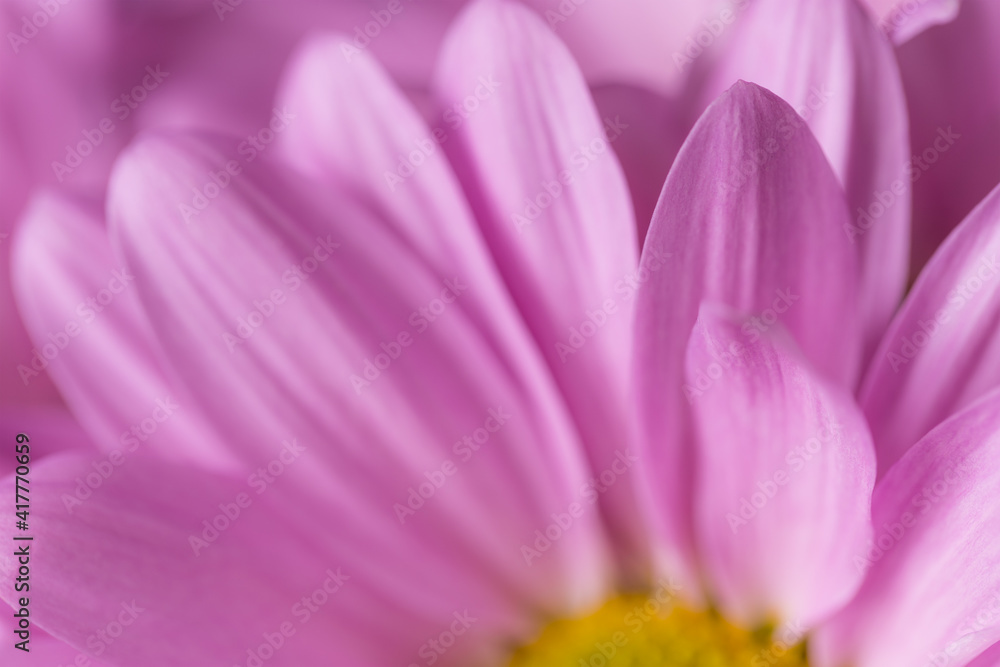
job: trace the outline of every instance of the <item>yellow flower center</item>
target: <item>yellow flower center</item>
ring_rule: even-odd
[[[807,667],[806,647],[800,636],[776,636],[772,627],[763,627],[750,630],[731,624],[714,611],[697,611],[675,603],[667,597],[630,594],[614,597],[590,615],[552,621],[533,642],[517,649],[508,664],[512,667]]]

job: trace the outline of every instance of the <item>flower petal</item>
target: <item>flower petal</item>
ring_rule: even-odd
[[[699,111],[740,78],[759,84],[787,101],[805,118],[845,189],[852,221],[842,230],[855,245],[861,259],[861,304],[866,358],[871,355],[902,296],[906,282],[910,228],[910,183],[908,172],[907,116],[902,84],[892,48],[857,0],[832,0],[791,4],[781,0],[756,0],[734,26],[715,65],[695,77],[700,97]]]
[[[387,223],[432,266],[493,275],[490,258],[461,189],[440,145],[450,137],[444,123],[431,129],[423,120],[376,61],[365,52],[357,52],[351,41],[343,36],[323,34],[308,39],[297,51],[284,77],[278,104],[294,118],[279,136],[280,149],[291,164],[321,184],[348,187],[361,198],[374,202]]]
[[[639,404],[643,414],[644,447],[653,460],[649,470],[657,485],[666,539],[683,550],[686,542],[685,510],[690,498],[689,452],[685,449],[683,381],[685,351],[702,299],[718,301],[755,316],[743,327],[744,337],[755,338],[779,320],[792,334],[814,367],[846,386],[853,384],[859,357],[858,318],[856,312],[856,255],[840,228],[848,218],[842,192],[814,137],[785,102],[754,84],[739,83],[721,97],[703,116],[685,143],[669,175],[643,251],[643,264],[663,257],[659,270],[646,275],[647,284],[638,293],[636,362]],[[748,174],[742,170],[748,158],[761,162]]]
[[[703,305],[690,342],[686,364],[697,444],[695,506],[698,536],[710,582],[728,616],[753,624],[769,620],[794,621],[809,627],[849,599],[863,578],[851,560],[871,537],[870,502],[875,475],[875,454],[864,419],[847,390],[817,378],[787,338],[769,333],[749,343],[741,330],[744,322],[729,310]]]
[[[964,0],[955,22],[929,30],[898,49],[898,57],[906,91],[911,129],[914,181],[913,253],[912,262],[914,275],[931,256],[939,244],[1000,181],[1000,132],[996,120],[1000,112],[1000,42],[996,39],[1000,26],[1000,4],[989,0]]]
[[[920,276],[883,339],[860,392],[860,400],[871,425],[879,455],[880,476],[930,429],[1000,384],[1000,339],[996,328],[1000,313],[1000,186],[978,206],[940,248]]]
[[[35,197],[19,229],[14,254],[14,286],[22,313],[39,353],[23,361],[22,376],[34,383],[40,374],[51,373],[64,397],[96,445],[104,451],[122,450],[133,451],[140,446],[156,448],[164,456],[193,460],[217,467],[231,466],[237,461],[202,419],[198,407],[177,381],[168,379],[153,332],[143,315],[133,283],[134,277],[112,254],[99,207],[45,190]]]
[[[301,486],[332,506],[378,526],[417,523],[425,545],[448,543],[455,555],[475,561],[494,578],[537,605],[551,605],[568,593],[586,598],[601,588],[605,562],[600,527],[593,511],[583,516],[549,553],[535,561],[522,549],[575,501],[586,478],[578,440],[539,357],[511,305],[486,269],[471,275],[438,272],[424,264],[409,245],[351,195],[322,196],[280,165],[238,162],[236,145],[179,136],[151,136],[132,147],[121,159],[113,178],[109,208],[115,235],[135,276],[140,298],[168,357],[218,428],[251,462],[273,457],[283,439],[293,436],[311,449],[314,464],[303,470]]]
[[[934,429],[893,466],[876,487],[873,499],[874,542],[855,557],[859,570],[867,570],[865,581],[853,601],[819,630],[816,640],[820,665],[854,665],[858,667],[906,667],[923,664],[944,651],[950,664],[962,665],[1000,639],[1000,615],[988,614],[987,622],[977,624],[977,616],[985,610],[995,610],[1000,586],[1000,545],[995,538],[1000,530],[1000,393],[994,392]]]
[[[611,145],[630,129],[620,117],[599,118],[583,78],[566,48],[532,12],[509,0],[475,0],[455,22],[443,47],[435,88],[445,119],[456,126],[454,137],[443,144],[459,176],[496,263],[578,425],[595,475],[613,466],[621,446],[632,440],[628,371],[631,352],[634,282],[638,255],[635,223],[627,184]],[[611,488],[602,501],[617,542],[633,555],[644,536],[631,482]]]
[[[415,552],[376,543],[387,536],[368,526],[366,543],[359,537],[357,524],[348,518],[325,515],[283,494],[295,481],[277,478],[264,494],[256,485],[208,473],[191,466],[179,467],[141,454],[126,468],[115,470],[83,502],[66,501],[78,494],[79,479],[91,471],[87,458],[70,455],[53,456],[32,468],[31,561],[32,589],[31,622],[72,646],[117,664],[163,667],[185,664],[251,664],[267,655],[266,664],[293,667],[338,662],[366,667],[404,663],[416,655],[421,643],[445,630],[456,614],[469,613],[477,622],[452,655],[468,655],[483,633],[513,619],[510,603],[487,580],[470,578],[471,568],[445,558],[436,563]],[[1,598],[13,605],[17,560],[11,548],[0,557]],[[423,617],[413,612],[416,595],[421,595]],[[13,496],[3,500],[3,510],[13,513]],[[13,478],[1,480],[10,489]],[[393,627],[390,639],[383,631]]]
[[[274,631],[306,582],[301,579],[304,571],[320,578],[326,563],[316,558],[301,535],[287,527],[258,499],[223,533],[223,537],[195,555],[188,535],[201,535],[203,521],[222,511],[217,503],[233,503],[246,486],[187,467],[181,468],[139,455],[126,469],[115,470],[81,502],[76,480],[93,472],[88,457],[63,453],[32,467],[31,579],[47,583],[31,590],[32,621],[64,642],[119,664],[170,665],[206,662],[230,663],[259,641],[262,633]],[[10,549],[0,557],[4,601],[14,606],[13,580],[17,573],[17,559]],[[302,654],[297,644],[288,645],[300,659],[317,659],[315,644]],[[104,630],[119,619],[125,627],[119,638]],[[4,509],[13,512],[12,500],[4,499]],[[2,483],[14,485],[9,476]]]

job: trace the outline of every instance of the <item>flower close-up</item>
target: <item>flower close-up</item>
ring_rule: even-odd
[[[1,598],[6,621],[3,667],[1000,667],[1000,52],[1000,7],[991,0],[734,0],[730,2],[611,0],[288,0],[0,0],[7,52],[0,59],[0,350]]]

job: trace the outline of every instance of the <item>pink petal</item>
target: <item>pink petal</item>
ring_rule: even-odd
[[[905,166],[908,157],[906,108],[901,80],[891,46],[856,0],[830,0],[790,4],[784,0],[756,0],[733,26],[716,63],[696,77],[701,109],[740,78],[767,88],[793,106],[807,121],[846,191],[851,220],[841,231],[853,243],[861,259],[861,304],[866,357],[871,355],[903,294],[907,273],[910,209],[910,184]]]
[[[964,0],[958,18],[952,23],[929,30],[898,49],[898,57],[906,91],[910,121],[914,175],[913,266],[914,275],[949,233],[1000,181],[1000,133],[996,121],[1000,111],[1000,88],[995,83],[1000,77],[1000,42],[996,39],[1000,26],[1000,4],[989,0]]]
[[[223,467],[235,464],[233,455],[204,422],[197,404],[178,382],[168,378],[155,337],[142,312],[134,285],[134,277],[125,265],[114,258],[106,234],[100,209],[86,202],[70,199],[51,192],[38,194],[24,217],[16,242],[13,283],[25,322],[31,331],[37,355],[20,360],[21,374],[30,383],[49,373],[55,379],[65,399],[99,448],[107,452],[119,450],[127,455],[140,447],[157,449],[164,456],[199,461],[207,465]]]
[[[282,110],[294,110],[294,121],[279,135],[279,147],[291,164],[323,185],[339,183],[378,205],[388,223],[432,265],[494,275],[486,248],[456,178],[438,142],[449,135],[443,120],[433,130],[423,121],[378,63],[365,52],[358,51],[347,38],[337,35],[318,35],[306,41],[295,54],[284,78],[278,104]]]
[[[75,480],[93,472],[88,457],[62,454],[32,466],[32,503],[29,533],[35,540],[27,544],[31,560],[31,613],[35,624],[74,647],[117,664],[171,665],[207,662],[232,663],[264,634],[277,628],[301,592],[308,592],[306,571],[321,582],[325,564],[297,530],[284,527],[268,503],[274,496],[256,497],[220,538],[195,555],[188,536],[201,534],[201,522],[221,513],[218,503],[232,503],[247,486],[186,467],[182,469],[140,456],[126,468],[116,470],[94,491]],[[13,584],[18,562],[13,549],[5,549],[0,561],[4,601],[15,607]],[[109,645],[96,636],[134,602],[135,610],[120,617],[130,624]],[[318,646],[293,643],[285,648],[300,659],[319,659]],[[4,510],[13,513],[13,499],[3,499]],[[92,493],[79,500],[77,485]],[[6,528],[4,537],[10,542],[12,528]],[[10,476],[2,481],[9,487],[14,483]]]
[[[339,663],[366,667],[406,663],[416,658],[422,643],[448,629],[456,612],[468,611],[477,622],[449,656],[460,660],[501,625],[512,626],[517,617],[503,591],[475,573],[475,567],[443,557],[436,562],[398,539],[386,546],[384,539],[403,535],[398,526],[389,526],[391,533],[369,526],[361,537],[352,518],[317,514],[316,507],[285,495],[295,480],[279,478],[264,494],[248,483],[212,475],[191,466],[178,467],[141,455],[127,467],[115,471],[83,502],[66,504],[91,469],[87,458],[63,455],[49,458],[32,468],[31,556],[31,617],[34,624],[75,648],[115,664],[155,667],[203,664],[254,664],[248,651],[267,657],[267,642],[281,646],[265,663],[285,667]],[[12,607],[17,563],[12,547],[0,556],[1,597]],[[3,511],[13,515],[13,495],[3,500]],[[2,484],[12,489],[10,476]]]
[[[847,390],[818,379],[786,338],[769,334],[749,342],[741,330],[743,321],[724,308],[702,306],[687,353],[687,378],[697,440],[695,505],[697,528],[707,573],[721,605],[730,617],[753,623],[768,620],[795,621],[808,627],[849,599],[863,579],[851,560],[871,537],[870,503],[875,474],[875,454],[864,419]]]
[[[680,152],[668,178],[644,248],[643,263],[662,256],[670,259],[648,274],[646,288],[639,291],[636,362],[646,450],[655,459],[649,471],[655,476],[666,539],[682,550],[687,542],[684,509],[690,496],[690,466],[682,421],[685,410],[682,390],[685,349],[702,299],[716,300],[755,316],[743,326],[744,336],[754,338],[778,320],[790,330],[812,364],[845,386],[853,384],[858,362],[859,346],[855,283],[857,257],[840,228],[848,218],[840,188],[816,141],[786,103],[758,86],[741,82],[721,97],[703,116]],[[748,176],[741,169],[750,155],[765,155],[764,164]]]
[[[819,665],[854,665],[858,667],[906,667],[925,664],[934,656],[946,651],[949,664],[962,665],[1000,639],[1000,616],[994,614],[982,625],[973,624],[981,610],[996,609],[1000,580],[1000,546],[995,538],[1000,530],[1000,394],[995,392],[931,431],[897,463],[879,483],[873,497],[874,542],[855,556],[859,570],[868,570],[864,583],[854,600],[816,635]]]
[[[436,272],[372,212],[349,195],[319,196],[289,170],[239,161],[238,143],[179,136],[149,136],[122,156],[112,181],[109,209],[115,236],[132,271],[146,312],[172,364],[216,426],[251,462],[272,459],[284,438],[295,437],[314,454],[300,481],[303,489],[362,522],[391,525],[394,533],[411,520],[423,527],[426,545],[447,543],[455,555],[479,563],[491,576],[535,604],[550,604],[569,590],[584,599],[600,588],[604,564],[599,522],[593,511],[576,520],[571,531],[541,559],[527,559],[521,547],[579,499],[586,479],[578,443],[559,399],[509,301],[500,298],[492,273]],[[436,478],[447,482],[417,518],[404,514],[417,487]],[[197,200],[196,190],[207,191],[212,199]]]
[[[620,117],[599,118],[584,80],[568,51],[533,13],[508,0],[477,0],[456,20],[443,47],[435,88],[446,121],[456,127],[444,146],[462,182],[494,260],[544,356],[576,422],[588,452],[591,469],[598,475],[614,464],[622,444],[632,441],[628,378],[638,245],[628,188],[611,146],[622,134],[631,131]],[[631,483],[616,485],[602,498],[617,539],[627,550],[643,537]]]
[[[1000,188],[996,188],[945,242],[922,272],[902,308],[887,331],[860,392],[860,401],[870,422],[879,454],[879,466],[881,475],[916,442],[942,420],[969,405],[1000,383],[1000,340],[996,328],[1000,313]]]

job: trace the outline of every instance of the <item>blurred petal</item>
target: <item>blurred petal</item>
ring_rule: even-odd
[[[947,417],[972,403],[1000,383],[1000,337],[997,330],[1000,313],[1000,192],[999,186],[947,240],[924,269],[900,311],[886,333],[860,392],[860,401],[868,417],[879,454],[880,476],[928,431]]]
[[[35,382],[48,373],[55,379],[65,399],[100,449],[133,451],[140,446],[154,448],[163,455],[220,467],[234,464],[233,455],[204,422],[197,405],[175,379],[169,378],[153,333],[142,312],[130,271],[113,257],[106,233],[100,208],[50,192],[37,194],[23,220],[15,245],[14,285],[26,324],[30,327],[38,354],[20,361],[19,370],[26,382]]]
[[[788,104],[758,86],[740,82],[709,108],[689,136],[669,175],[643,251],[643,263],[667,257],[656,273],[647,273],[648,284],[638,292],[636,367],[645,448],[654,461],[649,471],[657,486],[666,540],[683,551],[688,540],[684,518],[690,495],[690,458],[684,447],[684,401],[682,394],[685,351],[701,300],[715,300],[755,316],[743,325],[743,335],[754,339],[780,319],[813,364],[845,387],[853,384],[858,362],[858,317],[856,313],[856,254],[841,230],[848,218],[841,189],[815,140]]]
[[[910,119],[914,182],[914,232],[912,270],[915,275],[949,233],[1000,181],[1000,87],[996,83],[1000,78],[1000,4],[990,0],[964,0],[958,17],[954,22],[929,30],[898,49],[898,57],[905,87]]]
[[[864,583],[852,602],[819,630],[816,639],[820,666],[852,664],[857,667],[910,667],[923,664],[944,652],[949,664],[962,665],[1000,639],[1000,614],[992,614],[987,623],[976,626],[974,621],[983,610],[996,609],[1000,583],[1000,544],[995,538],[1000,530],[1000,394],[995,392],[933,430],[905,455],[877,485],[873,499],[874,541],[854,559],[860,571],[868,570]]]
[[[585,599],[601,587],[604,555],[600,527],[592,511],[543,558],[527,560],[521,548],[574,501],[586,475],[577,441],[559,399],[510,303],[500,298],[487,268],[473,275],[432,270],[374,214],[347,194],[322,198],[286,170],[237,161],[222,140],[201,141],[180,135],[150,137],[134,145],[121,159],[112,182],[109,208],[114,234],[133,273],[146,312],[170,360],[219,430],[251,460],[271,458],[289,436],[309,446],[313,462],[298,473],[301,488],[337,508],[349,507],[358,520],[380,525],[404,523],[426,498],[407,499],[420,484],[448,481],[417,520],[425,546],[448,541],[450,557],[469,559],[534,603],[554,605],[566,589]],[[210,173],[226,184],[213,190]],[[201,189],[214,196],[200,200],[193,193]],[[499,497],[511,499],[501,507],[494,502]]]
[[[329,570],[345,565],[332,554],[317,548],[313,539],[283,513],[275,490],[262,497],[248,491],[251,487],[186,466],[181,468],[141,456],[128,467],[111,475],[85,502],[71,507],[63,501],[74,494],[79,478],[90,469],[83,457],[62,455],[33,466],[30,557],[32,582],[46,582],[31,589],[32,622],[73,647],[117,664],[163,667],[185,664],[236,664],[288,621],[295,631],[267,663],[285,666],[326,663],[335,651],[351,664],[373,665],[357,658],[370,640],[354,639],[344,616],[344,602],[337,598],[306,627],[301,614],[292,614],[298,601],[322,586]],[[14,605],[13,581],[18,569],[13,548],[0,555],[0,575],[4,580],[2,599]],[[358,601],[356,587],[353,596],[359,616],[370,609]],[[4,498],[4,510],[13,513],[13,499]],[[7,477],[2,483],[9,489],[14,481]],[[355,582],[344,582],[345,595]]]
[[[459,176],[494,259],[578,425],[594,474],[607,470],[619,458],[621,447],[632,441],[628,370],[630,357],[634,295],[627,282],[637,271],[636,227],[627,185],[611,146],[628,128],[619,117],[601,119],[571,55],[535,15],[509,0],[475,0],[454,24],[443,48],[435,85],[438,101],[456,127],[453,138],[443,144]],[[624,551],[635,555],[643,537],[642,518],[635,504],[634,479],[616,485],[601,498],[609,523]]]
[[[809,627],[848,600],[863,579],[851,560],[871,538],[870,503],[875,474],[875,454],[864,419],[848,391],[817,379],[786,338],[769,334],[756,341],[747,342],[736,314],[704,304],[693,332],[687,358],[687,381],[693,388],[691,402],[698,442],[695,506],[698,536],[708,576],[726,616],[752,624],[795,621]]]
[[[907,116],[902,84],[892,47],[856,0],[789,3],[784,0],[756,0],[734,26],[728,41],[724,43],[718,61],[694,76],[699,101],[698,112],[739,79],[759,84],[785,100],[805,118],[844,187],[852,221],[840,231],[854,244],[861,260],[860,302],[866,359],[871,355],[900,300],[906,283],[910,226],[910,182],[907,176]]]

